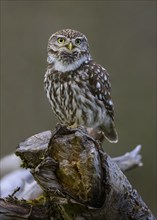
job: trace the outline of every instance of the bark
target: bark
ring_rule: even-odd
[[[24,167],[29,169],[38,185],[43,189],[43,195],[33,200],[18,200],[16,197],[16,190],[12,196],[0,200],[1,216],[5,219],[35,219],[74,220],[72,219],[81,220],[87,219],[108,220],[151,220],[156,219],[135,189],[134,190],[122,171],[124,171],[136,166],[141,166],[141,157],[139,154],[141,147],[137,146],[133,151],[117,158],[112,159],[104,151],[98,141],[89,136],[84,128],[72,129],[59,125],[54,132],[48,131],[32,136],[20,144],[15,153],[22,159]]]

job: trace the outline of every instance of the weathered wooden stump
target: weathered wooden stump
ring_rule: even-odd
[[[59,125],[54,132],[47,131],[33,136],[20,144],[15,153],[23,160],[23,167],[29,168],[34,178],[43,190],[43,195],[35,200],[31,201],[21,201],[11,197],[5,199],[1,199],[1,212],[4,219],[16,219],[20,216],[21,219],[50,219],[59,220],[63,219],[68,220],[83,220],[87,219],[106,220],[151,220],[156,219],[138,194],[136,190],[134,190],[123,173],[115,162],[103,150],[99,143],[89,136],[84,128],[72,129]],[[140,158],[135,163],[131,162],[131,166],[140,164]],[[115,159],[120,164],[120,158]],[[129,168],[128,163],[126,169]],[[124,156],[122,160],[124,163]]]

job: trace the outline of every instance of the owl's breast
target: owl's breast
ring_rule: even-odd
[[[88,74],[85,72],[73,72],[61,73],[57,72],[54,74],[47,74],[46,81],[47,82],[45,88],[46,88],[47,96],[54,112],[62,123],[69,125],[73,125],[74,124],[95,127],[99,124],[102,119],[102,115],[103,115],[102,111],[101,104],[96,98],[90,91],[88,84],[89,83]]]
[[[74,77],[68,73],[63,73],[57,72],[53,73],[52,71],[46,74],[45,75],[45,87],[47,95],[48,98],[54,112],[57,116],[61,122],[69,125],[74,124],[76,121],[76,114],[78,107],[76,99],[76,93],[77,87],[75,82],[74,81]]]

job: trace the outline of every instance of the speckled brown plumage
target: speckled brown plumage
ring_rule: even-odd
[[[87,39],[82,33],[70,29],[66,29],[57,32],[50,37],[48,44],[48,65],[45,77],[45,87],[48,98],[54,112],[62,123],[75,127],[81,125],[102,130],[106,138],[111,142],[117,142],[118,138],[114,123],[114,108],[111,96],[111,86],[108,73],[102,66],[94,62],[89,52],[89,47]]]

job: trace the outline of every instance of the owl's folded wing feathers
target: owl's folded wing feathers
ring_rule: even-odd
[[[97,97],[99,100],[103,102],[105,107],[107,111],[107,113],[114,121],[114,106],[111,97],[111,85],[109,77],[109,75],[105,69],[100,65],[97,64],[93,62],[89,65],[89,77],[90,89],[93,95]]]

